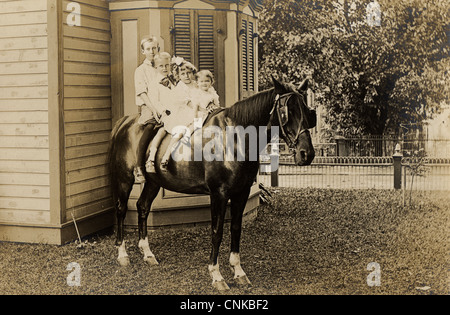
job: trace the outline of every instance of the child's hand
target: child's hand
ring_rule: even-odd
[[[159,113],[153,112],[153,115],[155,119],[158,123],[161,123],[161,115],[157,114]]]

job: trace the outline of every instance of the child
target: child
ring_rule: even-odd
[[[165,126],[166,131],[172,134],[171,140],[161,161],[161,170],[166,171],[169,158],[171,153],[177,148],[179,140],[184,137],[186,133],[192,131],[191,128],[197,111],[192,108],[192,99],[197,90],[197,85],[195,81],[195,74],[197,70],[194,65],[180,57],[175,57],[172,59],[174,75],[179,81],[173,90],[174,104],[177,108],[173,116],[168,119],[172,122]]]
[[[176,86],[174,90],[180,97],[184,97],[187,99],[191,100],[198,86],[197,85],[195,80],[195,76],[197,72],[197,70],[194,65],[180,57],[174,57],[172,60],[173,68],[173,72],[174,76],[177,80]]]
[[[177,115],[173,118],[176,122],[178,126],[185,126],[186,128],[179,129],[172,133],[172,139],[161,161],[161,169],[166,170],[167,165],[171,152],[177,148],[180,139],[188,133],[188,138],[194,130],[193,122],[194,118],[198,118],[205,119],[209,113],[220,107],[218,95],[212,86],[214,79],[212,74],[209,70],[204,70],[197,73],[195,67],[190,63],[181,58],[174,59],[178,65],[176,73],[180,80],[174,90],[175,94],[181,102],[181,106],[178,107]],[[196,76],[198,82],[193,81]],[[188,105],[186,107],[186,99]]]
[[[207,115],[215,110],[215,109],[220,108],[219,97],[213,86],[214,82],[214,78],[212,73],[208,70],[203,70],[196,73],[197,84],[199,88],[196,97],[194,104],[196,105],[198,109],[201,113],[196,115],[196,117],[201,117],[206,118]]]
[[[158,53],[160,49],[158,41],[155,36],[143,37],[140,44],[141,52],[146,57],[143,63],[135,70],[135,81],[136,103],[140,108],[140,115],[138,123],[143,129],[143,133],[139,142],[137,150],[137,162],[134,170],[135,182],[140,183],[146,182],[142,169],[144,165],[146,150],[152,137],[155,135],[159,122],[160,112],[154,103],[150,99],[152,94],[149,89],[156,77],[157,72],[153,66],[154,56]]]
[[[157,73],[153,84],[152,102],[159,105],[157,105],[162,111],[161,121],[164,125],[168,125],[170,121],[168,118],[172,113],[174,109],[172,105],[173,101],[171,89],[174,87],[170,79],[170,62],[171,56],[166,52],[162,52],[154,57],[154,67]],[[148,159],[145,165],[148,173],[155,173],[154,162],[158,146],[166,134],[165,128],[161,128],[155,136],[151,145]]]
[[[194,81],[192,73],[196,71],[195,67],[190,63],[181,58],[173,58],[172,75],[179,80],[178,84],[172,88],[171,93],[167,93],[170,97],[167,96],[162,99],[163,105],[170,113],[162,118],[164,125],[164,129],[159,130],[154,140],[150,149],[149,162],[147,171],[155,172],[154,163],[157,150],[162,140],[168,132],[172,135],[171,141],[162,159],[161,168],[165,172],[171,152],[178,146],[178,141],[185,135],[187,128],[179,128],[182,126],[188,126],[194,121],[194,110],[189,106],[191,98],[191,91],[196,90],[196,86]],[[159,63],[159,57],[155,57],[155,63]],[[167,58],[164,63],[167,64]]]

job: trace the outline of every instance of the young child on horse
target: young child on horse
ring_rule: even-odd
[[[177,108],[176,114],[169,119],[172,123],[169,125],[165,126],[165,130],[171,134],[172,136],[171,140],[161,161],[161,168],[164,172],[166,170],[168,161],[172,152],[176,149],[181,139],[189,132],[188,137],[193,130],[193,122],[196,117],[197,109],[193,108],[192,101],[198,89],[195,79],[195,75],[197,71],[196,67],[189,62],[179,57],[175,57],[172,59],[174,75],[178,80],[177,84],[173,90],[174,94],[174,103]]]
[[[216,109],[220,108],[219,97],[216,91],[213,86],[214,82],[214,77],[210,70],[203,70],[198,72],[197,72],[196,76],[198,88],[199,88],[194,101],[194,106],[202,113],[195,115],[198,117],[206,118],[207,115],[212,112]]]
[[[175,87],[171,87],[170,97],[160,98],[161,106],[170,112],[168,115],[164,115],[161,119],[165,126],[159,130],[151,145],[149,158],[146,166],[147,172],[155,172],[154,163],[157,151],[160,144],[167,133],[172,135],[171,140],[161,160],[161,170],[166,171],[168,162],[170,155],[177,147],[181,139],[188,133],[188,137],[193,131],[193,123],[195,118],[205,119],[207,114],[220,107],[217,93],[212,86],[214,79],[211,71],[202,71],[199,77],[202,87],[200,88],[198,84],[194,79],[197,70],[190,62],[175,56],[172,60],[172,67],[174,76],[179,80]],[[155,59],[155,67],[159,60],[158,55]]]
[[[158,39],[154,36],[150,36],[142,39],[140,44],[141,52],[146,57],[143,63],[135,70],[135,81],[136,103],[140,108],[140,115],[138,123],[143,129],[143,133],[139,142],[137,150],[137,163],[134,170],[135,182],[140,183],[146,182],[143,172],[146,151],[150,141],[157,131],[157,128],[160,124],[159,117],[161,113],[156,104],[155,104],[150,100],[152,91],[150,91],[150,87],[155,79],[157,74],[156,70],[153,66],[154,57],[160,50]]]
[[[179,57],[173,57],[172,62],[173,74],[176,79],[176,85],[173,91],[181,97],[189,100],[193,99],[198,87],[196,81],[195,74],[196,76],[197,71],[196,67],[191,63],[183,58]]]
[[[194,112],[192,108],[188,106],[190,100],[187,92],[190,88],[191,83],[190,80],[191,75],[188,73],[193,70],[178,71],[175,66],[175,77],[180,77],[180,81],[177,85],[183,84],[187,86],[183,87],[176,88],[169,79],[171,75],[168,70],[170,67],[170,55],[167,53],[162,53],[155,57],[155,66],[158,72],[157,86],[155,88],[157,98],[154,102],[158,102],[163,110],[163,115],[160,120],[164,123],[164,128],[160,129],[154,138],[150,148],[150,152],[146,167],[147,172],[155,172],[154,163],[157,151],[160,144],[168,132],[173,135],[172,139],[168,149],[162,160],[161,167],[164,171],[171,152],[170,148],[172,148],[176,143],[185,133],[178,127],[189,125],[194,119]],[[195,69],[191,64],[190,68]]]

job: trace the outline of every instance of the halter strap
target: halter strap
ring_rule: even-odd
[[[276,95],[273,107],[270,113],[270,118],[268,123],[267,128],[270,129],[272,125],[273,117],[276,111],[280,129],[285,140],[287,144],[290,149],[295,150],[295,146],[297,142],[300,135],[308,131],[308,129],[304,128],[300,124],[296,134],[295,138],[292,140],[287,133],[281,121],[280,105],[282,101],[288,102],[289,98],[294,95],[300,95],[295,92],[289,92],[281,95],[278,94]],[[304,111],[301,111],[302,116]]]

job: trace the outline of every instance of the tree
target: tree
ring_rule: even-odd
[[[425,1],[411,0],[379,0],[381,24],[377,26],[367,21],[367,8],[370,0],[311,1],[267,0],[260,16],[260,42],[259,46],[260,84],[262,88],[268,87],[270,75],[275,74],[296,85],[306,77],[311,78],[316,94],[316,100],[324,106],[327,112],[326,121],[330,129],[344,135],[364,134],[379,135],[389,132],[399,133],[399,125],[403,123],[419,123],[440,110],[442,103],[448,102],[450,81],[448,70],[450,69],[449,24],[450,1],[444,0]]]

